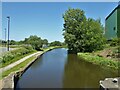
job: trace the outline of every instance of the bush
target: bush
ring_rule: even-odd
[[[4,55],[3,58],[2,62],[5,63],[8,61],[12,60],[14,57],[15,56],[11,54],[13,53],[8,53]]]
[[[120,38],[113,38],[110,42],[110,46],[116,46],[120,45]]]
[[[3,59],[4,58],[0,56],[0,65],[1,63]]]
[[[33,50],[32,46],[29,45],[28,47],[28,45],[23,47],[29,50]]]
[[[6,65],[7,63],[7,65],[17,60],[18,60],[26,55],[35,51],[34,49],[28,46],[27,47],[23,47],[12,51],[10,51],[2,56],[1,59],[2,59],[0,63],[2,63],[4,67],[4,64]]]

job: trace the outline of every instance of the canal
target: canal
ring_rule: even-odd
[[[117,71],[114,71],[107,69],[99,67],[99,66],[88,63],[83,60],[76,55],[74,54],[68,54],[66,49],[62,48],[58,49],[55,49],[51,51],[47,52],[44,54],[36,61],[30,66],[18,81],[17,85],[16,86],[16,90],[20,90],[20,88],[99,88],[99,81],[108,77],[114,77],[118,76],[117,73]]]

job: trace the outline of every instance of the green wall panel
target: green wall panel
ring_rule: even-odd
[[[105,37],[109,40],[115,37],[117,37],[117,10],[115,10],[114,13],[112,13],[110,17],[105,21]]]
[[[117,35],[120,39],[120,6],[117,11]]]

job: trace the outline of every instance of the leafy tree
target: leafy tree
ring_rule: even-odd
[[[50,43],[50,46],[61,46],[63,44],[59,41],[54,41]]]
[[[46,39],[44,39],[42,40],[44,45],[48,45],[48,40]]]
[[[13,40],[10,40],[10,45],[16,45],[17,42]]]
[[[67,43],[69,50],[77,52],[81,51],[82,52],[91,52],[96,50],[104,48],[103,47],[104,39],[102,34],[103,34],[102,30],[103,30],[102,26],[100,22],[100,20],[96,20],[89,18],[87,19],[85,15],[83,10],[77,9],[68,9],[63,16],[64,20],[65,24],[64,22],[64,27],[63,32],[64,30],[63,36],[64,34],[65,42]]]
[[[19,40],[21,41],[18,41],[18,45],[25,44],[23,40]]]
[[[109,40],[110,46],[118,46],[120,43],[120,38],[113,38],[113,40],[112,38],[110,42]]]
[[[2,45],[2,40],[0,38],[0,45]]]
[[[42,48],[43,43],[41,38],[36,36],[37,35],[32,35],[28,38],[25,38],[24,43],[29,44],[34,48],[32,49],[40,50],[41,46]]]
[[[65,47],[67,47],[66,43],[65,42],[61,42],[61,45]]]
[[[0,45],[4,45],[7,44],[7,41],[3,40],[0,40]]]

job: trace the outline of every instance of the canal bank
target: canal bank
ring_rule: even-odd
[[[55,48],[61,48],[61,47],[49,47],[49,48],[43,49],[43,51],[41,53],[37,54],[31,58],[28,59],[29,63],[27,63],[26,65],[21,65],[21,63],[19,64],[19,67],[23,67],[18,70],[18,71],[12,72],[9,75],[3,78],[2,80],[0,80],[0,89],[2,89],[2,88],[13,88],[14,89],[15,86],[17,81],[22,75],[37,59],[40,58],[40,56],[47,52],[48,51],[55,49]],[[23,62],[22,63],[25,63],[25,61]],[[16,68],[19,68],[16,66]],[[31,59],[30,61],[29,59]],[[14,67],[12,69],[14,69]],[[26,60],[27,61],[27,60]],[[21,66],[20,65],[21,65]]]
[[[107,58],[97,55],[96,55],[92,53],[78,53],[77,55],[82,58],[87,62],[98,65],[104,68],[110,68],[108,69],[118,70],[119,73],[120,63],[119,58],[118,60],[114,60]]]

